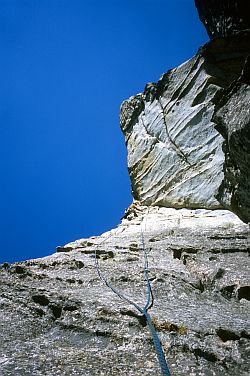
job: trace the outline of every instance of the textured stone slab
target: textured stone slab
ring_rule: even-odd
[[[222,149],[223,138],[216,128],[213,117],[216,105],[222,96],[223,90],[227,88],[240,76],[249,48],[249,34],[245,34],[226,40],[216,40],[209,43],[200,50],[197,55],[180,66],[164,74],[156,84],[148,84],[143,93],[124,101],[121,107],[121,127],[125,136],[128,152],[128,166],[134,198],[147,205],[157,205],[178,208],[221,208],[221,203],[215,198],[224,177],[223,164],[226,158]]]
[[[141,233],[142,229],[148,256],[148,269],[155,301],[149,312],[160,337],[173,376],[200,375],[233,376],[237,375],[248,376],[249,364],[247,358],[250,334],[249,317],[250,312],[249,295],[250,288],[248,255],[250,243],[249,227],[227,210],[195,210],[132,206],[128,211],[127,216],[118,227],[98,237],[78,240],[60,248],[58,252],[48,257],[10,265],[4,264],[0,266],[0,376],[15,375],[72,375],[83,376],[144,375],[149,376],[161,374],[150,334],[142,318],[134,308],[117,297],[99,278],[95,266],[94,253],[98,254],[102,272],[114,286],[140,305],[144,305],[147,298],[147,290],[143,275],[143,255]]]

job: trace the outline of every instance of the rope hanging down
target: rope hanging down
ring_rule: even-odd
[[[148,261],[143,232],[142,225],[144,218],[143,216],[141,223],[141,240],[143,252],[144,262],[144,278],[147,284],[147,301],[144,307],[142,308],[137,304],[123,294],[118,290],[111,284],[109,282],[101,271],[99,263],[97,256],[97,247],[95,253],[95,263],[96,269],[101,280],[105,283],[107,287],[111,289],[117,296],[131,305],[141,313],[145,317],[146,321],[151,333],[156,351],[161,370],[162,375],[166,376],[170,376],[170,373],[165,357],[159,337],[154,327],[149,314],[148,309],[152,307],[153,303],[153,295],[151,286],[150,281],[148,275]],[[103,241],[99,245],[106,241],[109,238],[113,236],[111,235]]]

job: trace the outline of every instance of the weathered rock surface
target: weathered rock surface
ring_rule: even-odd
[[[250,20],[249,1],[247,0],[194,0],[199,14],[200,19],[203,23],[205,27],[210,38],[221,37],[225,37],[230,36],[236,34],[240,31],[250,29]]]
[[[160,370],[150,334],[143,317],[108,288],[99,277],[95,261],[95,253],[101,265],[102,272],[112,285],[143,308],[148,296],[143,273],[143,241],[146,246],[149,261],[148,270],[155,299],[149,313],[158,332],[173,376],[224,376],[249,376],[250,301],[250,229],[228,210],[218,210],[222,205],[233,211],[245,222],[250,222],[250,203],[249,58],[249,17],[244,11],[244,1],[217,1],[195,0],[200,16],[212,38],[217,37],[202,48],[194,58],[163,75],[157,84],[148,84],[144,92],[124,102],[121,109],[121,126],[126,138],[129,170],[134,198],[141,202],[131,204],[118,228],[99,236],[79,240],[57,248],[57,253],[45,258],[13,264],[0,264],[0,376],[79,375],[85,376],[100,375],[160,375]]]
[[[234,82],[224,93],[219,103],[217,104],[213,118],[214,122],[217,124],[216,128],[223,136],[225,140],[223,148],[225,154],[224,175],[224,179],[219,189],[217,197],[223,206],[231,210],[239,216],[244,222],[250,222],[250,84],[250,66],[248,59],[239,79]]]
[[[221,208],[221,203],[216,199],[219,188],[224,178],[223,165],[225,158],[222,148],[223,140],[221,135],[215,128],[214,112],[216,106],[224,92],[240,76],[250,49],[250,43],[249,32],[244,32],[230,38],[213,40],[199,50],[197,55],[179,67],[171,70],[162,76],[156,84],[148,84],[144,92],[128,99],[121,105],[121,127],[125,136],[128,152],[128,166],[134,198],[148,205],[156,205],[179,208]]]
[[[10,265],[4,263],[0,268],[0,376],[39,375],[134,375],[159,375],[160,371],[149,331],[142,319],[134,309],[115,295],[101,282],[95,268],[94,254],[97,250],[102,271],[112,284],[140,305],[144,305],[146,298],[146,287],[143,278],[143,254],[141,244],[141,227],[143,231],[149,259],[149,272],[154,295],[154,303],[150,313],[161,339],[173,376],[199,375],[236,376],[248,376],[250,365],[246,355],[249,348],[250,326],[249,319],[250,301],[249,260],[250,244],[249,227],[241,222],[234,214],[223,210],[205,210],[171,209],[155,207],[132,207],[127,211],[126,218],[118,228],[100,236],[80,240],[58,248],[58,252],[48,257]]]
[[[223,144],[223,151],[225,156],[224,169],[224,177],[216,197],[223,206],[234,212],[245,222],[250,222],[250,112],[249,108],[250,98],[250,65],[249,61],[250,47],[250,9],[248,0],[238,0],[234,1],[228,0],[217,1],[213,0],[194,0],[199,13],[200,18],[206,28],[210,38],[224,37],[224,45],[227,45],[227,51],[231,53],[231,62],[225,59],[223,69],[230,70],[234,62],[234,56],[237,56],[240,50],[244,49],[247,53],[246,59],[242,66],[242,69],[237,79],[234,79],[231,85],[222,91],[222,98],[216,104],[212,120],[216,125],[216,129],[221,133],[225,140]],[[236,35],[239,43],[237,47],[231,43],[232,39],[227,36]]]

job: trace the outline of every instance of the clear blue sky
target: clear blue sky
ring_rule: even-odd
[[[125,143],[119,125],[119,107],[123,100],[143,90],[147,82],[157,81],[161,74],[190,58],[209,39],[198,17],[193,0],[4,0],[0,0],[0,79],[1,178],[0,193],[1,204],[0,231],[0,262],[10,262],[39,257],[53,253],[57,246],[80,238],[99,234],[117,225],[126,208],[131,202],[130,183],[127,171]]]

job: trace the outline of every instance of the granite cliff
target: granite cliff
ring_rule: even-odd
[[[210,35],[217,36],[202,47],[194,57],[180,66],[165,73],[157,83],[146,84],[144,92],[124,101],[121,107],[121,127],[125,136],[128,152],[128,166],[134,198],[147,205],[154,205],[178,208],[203,208],[214,209],[224,207],[235,212],[245,223],[250,222],[250,120],[249,104],[250,100],[249,75],[250,29],[244,29],[245,25],[240,22],[237,29],[237,17],[227,18],[228,26],[224,24],[223,3],[226,10],[225,17],[234,12],[239,2],[222,1],[214,3],[215,16],[211,20],[206,18],[208,11],[212,12],[211,4],[207,8],[208,1],[197,1],[201,17]],[[233,4],[232,9],[225,4]]]
[[[121,107],[121,128],[124,133],[128,150],[128,165],[134,199],[117,228],[101,235],[75,241],[57,248],[57,252],[48,257],[12,264],[0,264],[0,375],[48,375],[132,375],[161,375],[151,336],[143,316],[112,292],[99,277],[96,267],[95,256],[99,261],[102,273],[116,288],[140,306],[148,299],[143,270],[143,244],[148,256],[148,272],[154,297],[150,312],[153,324],[159,335],[172,376],[200,375],[208,376],[249,375],[250,302],[249,258],[250,250],[250,202],[249,59],[249,18],[245,1],[219,1],[195,0],[199,15],[212,39],[190,60],[164,74],[157,83],[147,84],[144,92],[124,101]]]

